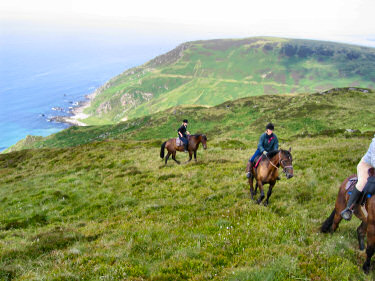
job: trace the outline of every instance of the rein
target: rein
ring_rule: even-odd
[[[271,159],[269,158],[267,154],[266,155],[267,159],[268,159],[271,165],[277,169],[279,168],[280,164],[282,164],[283,161],[285,161],[285,159],[283,160],[281,160],[281,156],[280,155],[281,151],[279,151],[278,156],[279,156],[279,160],[277,164],[277,167],[276,165],[272,163]],[[283,168],[283,172],[285,173],[287,168],[293,168],[293,166],[292,165],[286,166],[282,165],[284,166]]]

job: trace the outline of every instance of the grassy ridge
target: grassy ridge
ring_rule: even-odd
[[[181,45],[174,50],[151,61],[139,67],[131,69],[114,78],[100,89],[91,106],[85,111],[92,116],[84,121],[90,124],[104,124],[115,123],[121,120],[139,117],[164,110],[177,105],[217,105],[227,101],[245,97],[265,94],[286,93],[301,93],[321,91],[334,87],[356,86],[370,88],[375,88],[374,75],[375,49],[329,42],[306,40],[299,40],[257,37],[239,40],[217,40],[189,42]]]
[[[304,136],[318,134],[326,130],[325,134],[345,134],[346,128],[363,132],[370,131],[375,131],[375,125],[372,112],[375,105],[375,95],[370,89],[344,88],[342,89],[334,89],[324,93],[293,95],[270,95],[246,98],[227,102],[212,108],[200,107],[176,107],[148,116],[113,125],[81,127],[73,127],[42,139],[29,137],[29,141],[23,141],[6,151],[29,148],[66,147],[97,141],[109,139],[134,140],[143,141],[151,140],[158,143],[162,140],[176,136],[176,131],[183,119],[189,119],[189,131],[193,133],[205,133],[211,139],[219,136],[227,138],[244,138],[248,140],[256,140],[259,134],[264,128],[265,124],[271,121],[276,124],[278,135],[285,140],[297,135]]]

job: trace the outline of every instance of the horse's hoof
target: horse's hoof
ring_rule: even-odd
[[[370,270],[370,264],[369,266],[366,262],[362,265],[364,266],[362,267],[365,274],[369,274]]]
[[[268,202],[266,202],[268,201],[264,202],[264,206],[268,207],[266,206],[268,206]]]

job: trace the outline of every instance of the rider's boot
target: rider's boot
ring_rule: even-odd
[[[347,205],[347,206],[341,213],[342,218],[349,221],[351,219],[353,211],[353,208],[357,201],[359,200],[360,196],[363,193],[360,191],[356,189],[358,188],[354,188],[348,200]]]
[[[249,178],[250,178],[252,174],[251,175],[252,167],[253,165],[251,161],[248,161],[247,167],[246,170],[247,174],[246,172],[246,177]]]
[[[184,152],[188,152],[188,145],[184,144]]]

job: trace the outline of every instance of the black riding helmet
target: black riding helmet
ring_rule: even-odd
[[[266,131],[268,129],[273,131],[274,129],[274,125],[272,123],[268,123],[266,127]]]
[[[185,119],[184,118],[183,123],[188,123],[188,121],[189,120]]]

